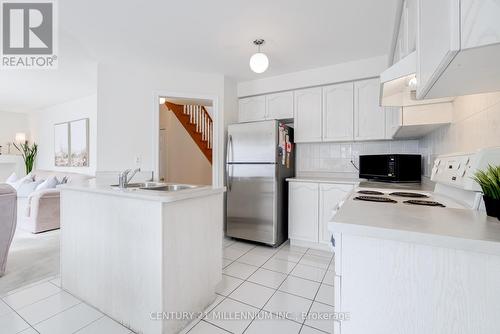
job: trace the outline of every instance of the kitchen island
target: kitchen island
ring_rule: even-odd
[[[460,333],[497,333],[500,327],[500,230],[500,224],[496,218],[487,217],[484,212],[464,209],[412,206],[404,204],[366,202],[351,200],[355,193],[345,203],[329,225],[335,247],[335,311],[349,313],[349,319],[336,324],[342,334],[370,333],[374,334],[401,333],[455,334]]]
[[[215,287],[221,279],[222,257],[223,207],[223,188],[201,187],[176,191],[162,191],[121,189],[91,183],[87,185],[68,185],[61,187],[61,272],[62,288],[83,300],[137,333],[177,333],[190,321],[189,317],[180,317],[170,312],[202,312],[215,298]]]

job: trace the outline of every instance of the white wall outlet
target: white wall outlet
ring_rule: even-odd
[[[140,165],[141,163],[141,158],[142,157],[138,156],[134,158],[136,159],[134,160],[136,165]]]

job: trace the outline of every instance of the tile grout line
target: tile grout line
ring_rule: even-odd
[[[223,271],[235,262],[255,268],[249,276],[244,279],[224,273],[226,276],[241,280],[242,282],[229,292],[227,296],[216,294],[223,298],[206,313],[208,313],[213,310],[226,300],[234,301],[253,308],[258,309],[255,316],[245,328],[243,333],[245,333],[261,312],[276,314],[263,309],[269,301],[278,291],[305,299],[311,301],[311,305],[308,310],[307,315],[311,308],[324,281],[333,258],[332,256],[326,268],[318,267],[306,264],[301,264],[307,267],[325,271],[320,282],[297,276],[292,274],[293,270],[299,265],[301,260],[307,255],[323,258],[328,257],[309,253],[310,248],[305,248],[305,252],[295,252],[289,249],[289,252],[295,253],[300,256],[297,262],[278,258],[275,256],[287,246],[292,246],[288,243],[281,244],[270,256],[266,255],[261,255],[263,258],[268,256],[267,260],[258,266],[251,264],[238,261],[250,253],[260,245],[255,245],[236,258],[232,259],[222,258],[231,262],[222,268]],[[265,288],[274,290],[272,294],[260,308],[254,306],[231,297],[231,295],[242,286],[246,282],[257,285]],[[313,299],[308,298],[279,290],[280,288],[289,277],[299,278],[311,282],[319,284],[318,288]],[[285,275],[284,279],[276,288],[272,288],[259,283],[253,282],[249,280],[259,269],[267,270],[279,274]],[[278,260],[292,265],[291,269],[285,273],[264,267],[270,260]],[[202,321],[230,333],[229,330],[208,321],[205,314],[195,325],[191,327],[187,333],[191,332]],[[299,334],[304,326],[305,320],[301,322],[290,319],[283,319],[291,321],[300,325]],[[240,241],[236,241],[224,247],[223,250],[234,245]],[[318,331],[325,333],[323,330]],[[323,304],[325,303],[317,302]]]
[[[314,300],[309,309],[306,315],[306,318],[308,317],[314,303],[315,301],[316,303],[317,294],[319,293],[319,289],[320,290],[327,273],[328,269],[333,261],[334,261],[334,256],[335,256],[334,254],[330,260],[324,275],[317,292],[316,293],[314,297]],[[302,330],[305,325],[306,319],[299,330],[299,334],[303,331]],[[313,327],[311,328],[318,329],[314,327]],[[320,303],[323,304],[325,303]],[[333,302],[334,304],[334,301]]]
[[[277,248],[277,249],[262,265],[258,266],[252,266],[258,268],[255,270],[234,289],[221,301],[221,304],[224,300],[229,299],[249,306],[258,309],[254,306],[229,297],[230,295],[246,282],[257,284],[248,280],[252,275],[260,269],[267,269],[262,267],[275,256],[277,252],[278,252],[285,246],[285,242]],[[233,261],[234,264],[240,258],[249,253],[249,252],[257,247],[256,245],[245,253]],[[276,288],[274,292],[271,296],[266,302],[262,308],[260,308],[257,314],[261,312],[263,308],[272,297],[276,291]],[[254,320],[255,318],[250,321],[250,322],[243,332],[244,333]],[[226,275],[228,276],[236,278],[236,277],[230,275]],[[190,331],[197,326],[195,325]],[[251,266],[251,265],[243,263],[243,264]],[[270,288],[262,285],[261,286],[268,288]],[[239,279],[241,280],[241,278],[237,278]],[[211,324],[213,323],[208,322]],[[242,262],[237,262],[240,263]]]
[[[229,292],[228,296],[226,296],[216,293],[216,295],[224,297],[223,298],[223,299],[208,311],[207,313],[212,311],[218,306],[225,300],[227,299],[229,295],[239,288],[245,281],[246,280],[242,280],[243,281],[230,292]],[[226,329],[222,328],[204,320],[206,318],[206,314],[203,314],[194,326],[187,331],[186,334],[187,334],[193,330],[201,321],[204,321],[208,323],[224,330],[227,331]],[[222,267],[222,271],[227,267],[234,263],[238,259],[245,255],[258,246],[255,245],[249,249],[244,253],[238,257],[225,267]],[[231,245],[226,246],[225,245],[223,250],[232,246],[238,242],[239,241],[235,241],[230,244]],[[238,277],[230,276],[232,275],[226,275],[235,278],[237,278]],[[221,273],[225,275],[227,274]],[[241,280],[241,278],[238,278],[239,279]]]
[[[0,294],[0,299],[3,300],[7,297],[18,293],[26,290],[40,285],[44,283],[51,282],[49,281],[58,277],[56,276],[50,276],[52,277],[45,278],[35,282],[30,283],[24,286],[8,291],[4,294]]]
[[[258,314],[263,311],[267,312],[264,308],[269,302],[272,297],[279,291],[279,289],[288,278],[290,274],[295,268],[302,259],[309,249],[308,247],[306,250],[301,256],[298,262],[294,264],[293,268],[287,273],[285,278],[278,286],[273,293],[267,300],[261,308],[257,314]],[[244,330],[243,333],[244,334],[255,320],[255,317],[247,326]],[[261,267],[263,266],[269,261],[276,255],[276,253],[270,257]],[[280,245],[278,252],[284,247],[284,243],[281,247]],[[287,320],[293,321],[294,320],[288,319],[284,319]],[[274,313],[272,312],[268,312],[272,314]],[[289,261],[284,261],[287,262]],[[299,331],[300,333],[300,328]]]
[[[72,332],[72,334],[74,334],[93,324],[99,320],[107,316],[104,313],[102,316],[94,320],[80,328],[75,331]],[[125,327],[126,328],[131,332],[131,330],[129,328]]]

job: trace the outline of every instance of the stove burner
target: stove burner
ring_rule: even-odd
[[[361,190],[356,193],[367,195],[384,195],[384,193],[378,191],[368,190]]]
[[[424,194],[407,192],[393,192],[388,195],[395,196],[413,198],[427,198],[430,197]]]
[[[403,202],[404,203],[412,205],[432,206],[439,207],[444,207],[446,206],[438,202],[425,200],[408,200]]]
[[[384,197],[372,196],[358,196],[353,198],[355,199],[354,200],[368,201],[375,202],[396,203],[398,202],[389,198]]]

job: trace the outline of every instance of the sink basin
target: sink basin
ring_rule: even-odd
[[[139,188],[144,186],[146,184],[142,183],[130,183],[126,185],[125,188]],[[116,188],[120,187],[119,186],[118,184],[114,184],[112,185],[111,186],[111,187]]]
[[[177,191],[182,190],[195,188],[196,186],[187,185],[175,184],[168,184],[166,185],[153,186],[145,187],[141,187],[140,189],[148,190],[165,191]]]
[[[131,183],[127,184],[125,188],[130,189],[128,188],[135,189],[147,190],[164,191],[176,191],[196,188],[197,186],[192,185],[176,184],[172,184],[153,182],[148,182],[144,183]],[[110,186],[116,188],[120,186],[116,185],[112,185]]]

